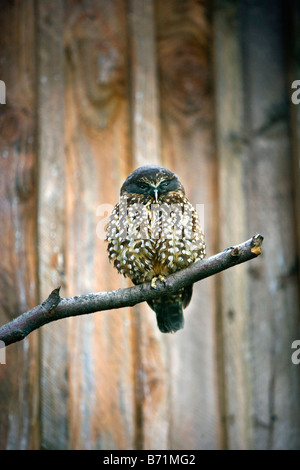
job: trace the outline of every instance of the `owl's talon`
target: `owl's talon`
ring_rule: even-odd
[[[152,278],[151,283],[151,288],[155,289],[153,290],[158,290],[158,287],[157,289],[156,284],[158,280],[162,282],[165,287],[166,283],[166,278],[165,280],[164,276],[160,275],[159,276]]]

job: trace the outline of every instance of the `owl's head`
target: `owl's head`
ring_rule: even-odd
[[[159,196],[172,191],[176,191],[185,194],[184,189],[176,174],[165,168],[153,165],[144,166],[137,169],[130,174],[122,185],[120,193],[121,195],[128,194],[140,194],[152,196],[157,203]]]

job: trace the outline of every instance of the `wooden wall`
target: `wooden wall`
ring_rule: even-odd
[[[0,79],[6,83],[6,105],[0,105],[0,320],[2,324],[46,298],[51,290],[61,284],[63,297],[128,286],[107,261],[105,242],[95,232],[104,214],[102,204],[116,204],[121,183],[134,168],[147,163],[161,164],[178,173],[193,204],[204,204],[208,256],[261,232],[265,238],[262,257],[194,285],[193,299],[186,311],[186,327],[175,335],[165,336],[158,331],[153,312],[145,305],[62,320],[33,333],[22,342],[6,348],[6,364],[0,364],[0,449],[300,449],[300,367],[291,362],[291,343],[300,336],[298,285],[299,275],[299,110],[290,100],[292,80],[299,79],[299,10],[297,2],[230,0],[98,0],[4,1],[0,9]]]

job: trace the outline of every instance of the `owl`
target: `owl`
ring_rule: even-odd
[[[169,170],[159,166],[150,165],[138,168],[129,175],[121,187],[119,203],[113,209],[107,228],[106,239],[109,259],[117,270],[126,277],[130,278],[135,285],[147,282],[151,283],[152,288],[156,289],[158,280],[164,282],[167,276],[188,266],[192,263],[205,257],[205,241],[200,225],[197,212],[185,196],[185,191],[176,174]],[[184,326],[183,310],[190,302],[193,285],[147,302],[156,314],[158,328],[163,333],[175,332]]]

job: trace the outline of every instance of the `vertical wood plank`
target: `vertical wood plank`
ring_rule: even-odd
[[[36,42],[34,19],[35,15],[34,2],[29,0],[25,2],[2,2],[0,21],[1,34],[0,41],[0,76],[6,85],[6,104],[1,104],[0,111],[0,241],[1,245],[0,276],[0,318],[1,324],[9,321],[16,316],[37,304],[37,265],[36,246],[37,242],[36,225],[36,114],[35,110],[36,100],[36,63],[34,53]],[[0,364],[0,449],[30,449],[39,447],[39,360],[38,333],[34,333],[21,342],[6,349],[6,364]]]
[[[289,95],[286,85],[286,55],[283,22],[283,4],[279,1],[268,2],[267,0],[259,2],[252,9],[252,3],[245,0],[242,4],[242,29],[244,68],[245,104],[245,133],[249,144],[244,181],[247,197],[248,230],[252,233],[258,230],[263,233],[267,242],[264,249],[264,255],[254,266],[249,264],[249,308],[251,312],[251,354],[253,373],[252,388],[253,392],[254,446],[258,448],[283,449],[295,449],[300,447],[300,407],[298,398],[300,390],[299,372],[291,360],[291,344],[299,332],[299,302],[297,280],[297,270],[293,191],[293,169],[288,116],[288,103]]]
[[[134,164],[138,167],[147,164],[160,164],[160,136],[159,113],[159,102],[157,72],[154,9],[153,0],[129,0],[129,35],[131,66],[131,104],[132,126],[132,149],[134,157]]]
[[[62,0],[56,0],[52,2],[37,2],[39,79],[38,93],[39,157],[39,194],[38,213],[40,301],[44,300],[54,288],[61,286],[64,295],[65,273],[65,183],[64,132],[64,64],[63,31],[64,8]],[[63,449],[68,447],[68,410],[66,401],[67,393],[67,368],[68,346],[66,340],[68,328],[66,320],[58,323],[53,323],[41,331],[41,338],[42,350],[41,355],[42,367],[41,371],[42,447],[48,449]]]
[[[127,64],[127,38],[125,2],[120,0],[106,1],[87,0],[79,3],[71,0],[66,2],[65,40],[67,65],[66,70],[66,138],[67,176],[66,210],[67,236],[67,294],[72,295],[95,291],[109,290],[127,285],[108,262],[105,241],[97,236],[96,229],[105,214],[103,204],[114,204],[118,201],[120,185],[129,172],[130,158]],[[68,371],[70,380],[69,390],[70,447],[74,449],[131,449],[135,447],[135,400],[134,349],[130,309],[97,313],[86,317],[72,319],[70,324],[69,345],[70,355]]]
[[[208,12],[209,2],[183,1],[156,1],[159,75],[160,83],[162,139],[162,160],[164,165],[178,174],[186,190],[187,196],[194,205],[204,204],[205,212],[205,230],[208,256],[216,252],[217,216],[215,176],[216,172],[213,137],[213,105],[211,85],[212,77],[211,34],[211,24]],[[218,447],[218,406],[216,382],[215,349],[215,280],[211,278],[194,286],[193,298],[190,305],[185,311],[185,329],[168,338],[170,391],[168,398],[170,409],[169,446],[174,449],[212,449]]]
[[[246,212],[246,227],[249,232],[261,231],[269,241],[265,248],[265,254],[255,266],[247,265],[247,278],[242,275],[236,287],[248,294],[239,301],[235,294],[233,309],[226,310],[230,305],[230,292],[227,287],[223,290],[226,379],[228,401],[227,405],[228,447],[233,448],[297,448],[299,435],[299,410],[294,398],[300,386],[290,358],[290,350],[292,339],[297,329],[297,309],[296,280],[292,252],[287,253],[286,246],[295,246],[293,219],[293,205],[291,187],[291,162],[288,138],[285,77],[285,64],[282,22],[282,12],[279,2],[273,2],[272,8],[268,2],[261,3],[254,8],[249,2],[242,2],[242,14],[241,33],[243,44],[244,118],[244,138],[240,138],[240,125],[234,126],[231,134],[240,148],[239,153],[241,162],[243,197],[238,199],[239,219]],[[239,57],[228,55],[226,60],[232,60],[231,67],[239,71]],[[227,136],[221,131],[227,124],[221,108],[220,113],[221,126],[220,139]],[[221,162],[226,156],[226,145],[221,141]],[[241,108],[239,104],[235,111],[239,120]],[[293,403],[294,415],[292,419],[289,403]],[[221,69],[226,71],[224,59],[220,63]],[[232,201],[233,195],[230,190],[226,197]],[[223,100],[230,103],[230,93]],[[288,279],[282,283],[279,279],[285,279],[288,271]],[[241,397],[233,402],[236,393]],[[226,170],[232,177],[232,168]],[[228,211],[224,202],[224,215]]]
[[[218,164],[220,243],[220,250],[250,237],[247,233],[246,195],[243,183],[244,174],[245,154],[243,136],[243,117],[244,109],[241,41],[238,2],[219,2],[214,13],[214,36],[217,134]],[[219,334],[218,346],[219,350],[220,397],[222,417],[222,447],[245,449],[253,447],[253,433],[251,391],[251,364],[249,331],[250,311],[247,302],[247,266],[239,266],[219,276],[220,287],[218,324]]]
[[[289,3],[285,8],[287,20],[286,29],[286,33],[288,37],[289,63],[288,78],[288,86],[290,93],[291,126],[292,136],[291,140],[292,146],[294,167],[293,167],[295,194],[295,213],[296,229],[298,244],[298,259],[300,259],[300,105],[292,103],[292,95],[296,90],[290,87],[295,80],[299,80],[300,74],[300,20],[300,5],[296,0]],[[299,277],[300,275],[300,263],[299,266]],[[297,96],[299,97],[299,92]]]
[[[223,275],[221,302],[224,347],[225,397],[225,438],[230,449],[272,449],[297,448],[299,436],[299,408],[296,397],[299,392],[299,380],[290,358],[291,344],[299,328],[298,303],[296,287],[297,271],[293,257],[296,250],[292,180],[292,162],[288,128],[285,45],[283,23],[284,13],[280,2],[242,2],[222,4],[215,14],[215,37],[217,98],[220,212],[221,230],[220,240],[231,244],[236,242],[231,236],[243,237],[259,231],[264,234],[266,241],[263,257],[254,265],[241,266]]]
[[[129,0],[128,27],[130,50],[130,76],[132,159],[132,170],[143,165],[156,164],[161,166],[161,153],[159,107],[159,91],[158,87],[154,0]],[[138,416],[137,441],[137,447],[145,449],[169,449],[169,390],[168,367],[168,354],[166,346],[166,339],[158,330],[154,313],[145,303],[134,308],[135,316],[135,340],[137,344],[136,354],[137,380],[137,412]]]

